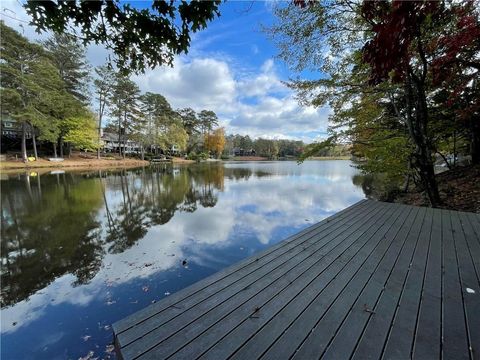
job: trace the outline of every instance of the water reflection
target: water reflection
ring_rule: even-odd
[[[211,164],[180,167],[160,166],[130,170],[36,175],[24,174],[13,175],[2,181],[1,232],[1,250],[2,358],[78,358],[93,350],[96,356],[110,356],[107,350],[111,337],[110,324],[118,319],[233,263],[363,198],[362,190],[351,183],[356,172],[347,161],[326,162],[308,162],[299,167],[293,162]],[[39,344],[27,350],[19,345],[26,340]],[[188,266],[182,266],[183,258],[188,260]]]

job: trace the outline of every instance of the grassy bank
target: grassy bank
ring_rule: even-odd
[[[142,166],[149,165],[149,161],[128,158],[124,159],[118,158],[100,158],[102,159],[81,157],[78,155],[74,155],[70,158],[65,158],[64,161],[58,162],[54,162],[47,159],[40,158],[35,161],[27,162],[25,163],[19,160],[9,159],[0,162],[0,171],[13,170],[49,168],[90,168],[94,169],[103,168],[113,168]]]

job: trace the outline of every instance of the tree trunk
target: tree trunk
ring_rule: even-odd
[[[121,114],[118,119],[118,151],[120,156],[122,155],[121,148]]]
[[[440,198],[434,172],[434,164],[431,157],[432,152],[427,132],[428,114],[425,93],[422,80],[417,78],[412,74],[408,72],[406,83],[407,103],[407,112],[406,117],[411,139],[415,145],[414,165],[419,175],[423,187],[426,192],[432,207],[437,207],[440,202]]]
[[[38,156],[36,140],[35,128],[32,126],[31,125],[32,133],[32,138],[34,154],[35,159],[38,160]]]
[[[144,160],[144,154],[145,154],[144,150],[144,146],[142,144],[141,146],[141,159]]]
[[[471,123],[471,152],[472,164],[480,164],[480,119],[476,118],[472,118]]]
[[[64,153],[63,149],[64,145],[63,136],[60,136],[59,139],[59,145],[60,157],[62,158],[64,157]]]
[[[68,152],[68,156],[70,159],[71,155],[71,143],[68,143],[67,148]]]
[[[22,137],[21,146],[22,158],[24,162],[27,162],[28,158],[27,160],[26,142],[26,124],[27,123],[23,122],[22,127]]]
[[[52,144],[53,146],[54,158],[57,158],[57,145],[54,141]]]
[[[101,129],[103,113],[103,108],[102,99],[100,99],[99,111],[98,130],[98,138],[97,159],[100,159],[100,154],[101,148],[100,150],[101,138]]]

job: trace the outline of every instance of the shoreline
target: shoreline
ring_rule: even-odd
[[[130,158],[124,159],[111,159],[81,158],[76,156],[71,158],[66,158],[61,162],[54,162],[41,158],[35,161],[24,163],[20,161],[15,161],[9,160],[0,162],[0,173],[9,173],[23,171],[34,171],[43,169],[50,170],[60,169],[85,170],[125,168],[129,168],[145,166],[149,166],[152,164],[150,161]],[[242,162],[249,161],[253,162],[276,161],[286,161],[284,160],[269,160],[268,158],[256,157],[238,157],[228,160],[217,160],[214,162]],[[165,163],[176,164],[195,164],[196,161],[176,157]],[[313,157],[305,161],[318,160],[350,160],[350,157]],[[297,161],[297,159],[287,159],[291,161]]]
[[[110,159],[86,159],[73,158],[67,159],[61,162],[53,162],[43,159],[41,159],[31,162],[24,163],[19,161],[2,161],[0,164],[0,172],[4,173],[5,172],[20,171],[24,170],[28,171],[42,169],[54,169],[79,168],[92,169],[111,168],[134,167],[145,166],[150,164],[150,161],[135,159],[116,160]]]

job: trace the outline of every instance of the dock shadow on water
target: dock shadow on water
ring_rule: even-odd
[[[1,175],[1,329],[2,333],[1,359],[40,359],[114,358],[110,324],[199,280],[289,236],[356,202],[364,197],[361,186],[353,184],[352,179],[357,173],[349,161],[308,161],[301,165],[291,162],[268,162],[205,164],[182,166],[160,165],[129,170],[73,172],[56,171],[46,174],[28,173]]]

